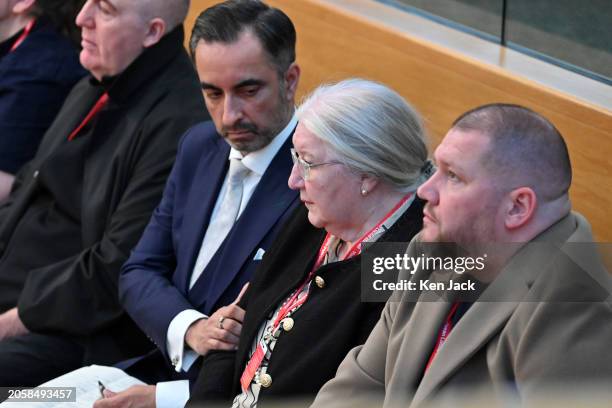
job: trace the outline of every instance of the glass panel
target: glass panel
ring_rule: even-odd
[[[507,41],[510,46],[517,44],[566,62],[586,69],[612,80],[612,2],[608,0],[508,0],[506,35]]]
[[[449,20],[463,25],[499,39],[501,32],[501,20],[503,0],[382,0],[384,3],[407,6],[416,8],[431,14],[435,16],[439,16]]]

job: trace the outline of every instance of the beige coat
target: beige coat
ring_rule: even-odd
[[[463,397],[476,390],[499,396],[509,394],[525,403],[532,400],[550,386],[570,383],[572,390],[580,389],[580,383],[591,384],[594,379],[609,381],[612,377],[612,308],[610,300],[610,278],[596,255],[592,244],[573,244],[592,242],[590,226],[582,216],[572,213],[541,234],[535,241],[557,244],[547,247],[528,245],[522,248],[481,296],[491,299],[503,299],[508,301],[475,302],[454,328],[424,376],[423,371],[450,307],[449,302],[397,302],[397,297],[406,297],[405,293],[396,292],[386,305],[381,317],[366,343],[350,351],[340,366],[336,376],[321,389],[312,407],[407,406],[414,407],[427,403]],[[415,251],[413,242],[408,251]]]

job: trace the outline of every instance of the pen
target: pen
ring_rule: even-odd
[[[100,393],[102,398],[104,398],[104,392],[106,388],[104,384],[99,380],[98,381],[98,385]]]

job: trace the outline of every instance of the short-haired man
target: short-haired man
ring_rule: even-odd
[[[419,285],[434,275],[421,268],[411,277],[419,290],[396,291],[384,310],[381,318],[365,344],[349,352],[334,378],[321,389],[313,407],[393,406],[415,406],[441,399],[455,402],[478,391],[498,398],[517,397],[524,403],[533,399],[548,386],[587,384],[594,380],[609,381],[612,376],[612,355],[609,350],[612,333],[612,309],[609,302],[610,278],[601,264],[592,253],[592,238],[588,222],[579,214],[571,212],[568,190],[571,183],[571,169],[566,146],[560,134],[550,122],[535,112],[516,105],[494,104],[473,109],[458,119],[436,150],[437,171],[417,192],[427,202],[424,212],[424,229],[409,245],[408,256],[419,257],[428,242],[455,243],[473,255],[485,248],[489,251],[484,275],[474,274],[485,287],[476,302],[465,301],[448,289],[441,294]],[[576,242],[591,242],[590,246],[573,247]],[[450,272],[456,280],[463,282],[455,270]]]
[[[18,174],[13,191],[0,210],[0,308],[4,313],[0,317],[0,385],[5,386],[31,386],[87,363],[114,363],[141,352],[149,343],[123,311],[117,295],[117,281],[120,268],[140,236],[161,194],[172,165],[180,136],[188,127],[207,118],[195,71],[183,46],[182,21],[189,7],[188,0],[87,0],[76,19],[82,30],[81,64],[92,74],[75,85],[58,116],[45,135],[37,154]]]
[[[287,181],[293,165],[290,153],[291,137],[297,123],[294,113],[294,98],[300,72],[295,62],[295,29],[290,19],[281,11],[256,0],[230,0],[207,9],[198,17],[191,38],[191,46],[207,107],[214,123],[195,126],[182,139],[175,165],[166,187],[162,200],[128,262],[123,267],[119,283],[122,302],[131,317],[156,344],[159,349],[143,358],[122,366],[128,373],[151,383],[196,378],[199,365],[195,360],[212,349],[231,350],[237,346],[244,311],[233,302],[251,275],[282,224],[298,203],[298,194],[288,188]],[[189,396],[188,381],[160,383],[157,387],[134,387],[96,403],[95,407],[118,406],[129,402],[146,401],[149,406],[183,406]],[[243,167],[242,175],[234,179],[235,169]],[[239,191],[237,199],[230,199],[236,187]]]

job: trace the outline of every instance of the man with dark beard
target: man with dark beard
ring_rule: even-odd
[[[288,188],[287,181],[293,165],[290,153],[291,137],[298,121],[294,117],[294,97],[300,72],[295,62],[295,30],[289,18],[281,11],[254,0],[236,1],[231,0],[206,9],[197,19],[190,43],[207,107],[213,122],[194,127],[183,137],[176,162],[162,199],[142,237],[122,271],[119,283],[121,300],[128,313],[159,348],[152,353],[122,366],[126,372],[152,384],[164,381],[156,386],[136,386],[98,402],[96,406],[115,406],[130,401],[146,401],[145,405],[182,406],[190,395],[187,381],[171,381],[194,378],[198,372],[197,358],[212,349],[231,350],[237,346],[244,312],[233,302],[249,278],[283,222],[299,201],[298,194]],[[169,403],[167,396],[175,399]]]

